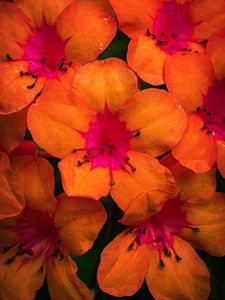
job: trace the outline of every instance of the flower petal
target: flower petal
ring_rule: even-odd
[[[164,68],[168,55],[158,47],[156,46],[155,41],[146,36],[142,35],[138,37],[131,40],[128,47],[127,58],[128,64],[137,74],[141,79],[153,85],[159,85],[164,84]]]
[[[0,255],[0,271],[1,293],[1,299],[14,300],[15,298],[15,291],[16,293],[16,299],[20,300],[29,299],[34,299],[36,293],[42,285],[44,281],[45,276],[45,272],[41,273],[38,272],[43,263],[43,259],[42,256],[37,257],[33,257],[25,262],[23,256],[19,256],[9,265],[5,263],[6,259],[12,257],[15,253],[15,249],[14,252],[12,251],[7,252],[7,255]]]
[[[165,68],[165,81],[168,88],[170,92],[174,94],[179,102],[186,110],[191,112],[196,111],[196,108],[202,104],[202,98],[213,84],[214,80],[214,72],[212,64],[210,60],[206,55],[198,53],[199,54],[185,54],[181,53],[173,56],[168,59]]]
[[[225,28],[222,29],[214,34],[210,39],[207,46],[206,52],[210,57],[211,59],[215,70],[216,76],[217,79],[222,80],[224,77],[225,79],[225,60],[224,56],[225,46]]]
[[[121,120],[125,122],[128,130],[134,131],[138,129],[140,130],[140,136],[131,140],[131,148],[137,151],[146,152],[154,157],[161,155],[176,145],[181,138],[186,126],[186,115],[182,107],[177,102],[174,96],[167,92],[162,90],[152,88],[140,92],[131,97],[127,103],[122,108],[119,112]]]
[[[1,71],[0,76],[0,87],[1,91],[0,100],[0,114],[8,114],[20,111],[22,109],[35,100],[36,97],[43,87],[45,83],[46,79],[42,78],[38,79],[37,82],[33,88],[27,88],[34,83],[35,79],[30,76],[20,76],[21,71],[27,70],[27,63],[23,62],[9,61],[11,62],[0,62],[0,67]]]
[[[133,250],[129,250],[129,247],[133,241],[134,237],[128,231],[124,231],[117,236],[110,244],[106,246],[101,255],[101,259],[98,270],[97,275],[98,284],[103,291],[107,293],[117,297],[126,296],[131,296],[140,289],[143,283],[147,273],[149,267],[150,257],[149,250],[149,246],[145,244],[138,246]]]
[[[61,194],[56,198],[59,200],[56,212],[54,218],[54,224],[58,230],[59,236],[62,241],[63,245],[69,253],[76,255],[81,255],[88,251],[92,246],[105,222],[107,218],[107,216],[103,206],[101,203],[90,199],[76,198],[67,197],[65,194]]]
[[[225,178],[225,141],[217,141],[216,145],[217,147],[217,156],[216,160],[217,162],[217,166],[222,176]]]
[[[152,0],[132,0],[134,1],[126,0],[121,1],[113,0],[109,0],[114,9],[119,22],[119,29],[129,36],[133,37],[140,34],[144,34],[149,27],[152,28],[152,19],[156,14],[157,9],[159,9],[162,1]]]
[[[108,168],[103,168],[99,167],[97,168],[91,169],[91,163],[87,162],[80,166],[77,165],[77,161],[83,158],[83,155],[78,152],[72,154],[61,161],[58,166],[62,177],[62,181],[63,187],[65,191],[68,196],[85,197],[93,199],[98,200],[103,196],[107,196],[109,192],[110,188],[110,177]]]
[[[23,139],[26,131],[27,123],[27,110],[26,108],[20,111],[20,112],[8,115],[0,115],[0,149],[9,153],[19,145],[19,144]]]
[[[73,93],[66,90],[59,83],[53,82],[56,84],[47,85],[44,92],[38,102],[30,107],[28,114],[28,127],[32,134],[33,138],[41,147],[54,156],[60,157],[64,157],[73,151],[74,148],[81,148],[84,144],[84,140],[78,131],[87,131],[90,119],[93,112],[89,110],[85,110],[85,104],[78,105],[79,99],[74,97]],[[55,93],[57,88],[57,94]]]
[[[112,40],[116,32],[116,20],[111,14],[104,10],[102,6],[97,3],[97,1],[82,1],[74,0],[71,4],[67,6],[57,19],[56,23],[57,31],[63,40],[68,40],[66,47],[66,53],[68,56],[77,60],[83,64],[91,61],[97,58],[97,57],[108,45]]]
[[[180,162],[180,164],[190,169],[199,174],[207,172],[211,169],[214,163],[216,158],[216,154],[214,137],[206,132],[202,130],[203,124],[204,126],[203,122],[197,115],[193,114],[188,116],[188,125],[186,130],[180,142],[175,147],[172,151],[173,156]]]
[[[75,273],[77,272],[77,268],[74,262],[71,260],[67,254],[62,261],[55,259],[48,262],[47,271],[47,280],[49,292],[50,296],[52,300],[57,300],[61,299],[66,300],[91,300],[92,298],[90,291],[88,289]]]
[[[78,72],[75,78],[73,86],[74,86],[76,93],[84,97],[88,104],[92,107],[99,112],[103,112],[106,102],[110,111],[116,111],[130,96],[138,91],[138,85],[136,76],[134,74],[122,60],[114,58],[110,58],[105,60],[93,62],[82,67]]]
[[[197,226],[200,230],[200,232],[195,232],[189,229],[183,229],[181,236],[193,244],[194,247],[199,248],[207,252],[211,255],[216,256],[225,256],[225,240],[224,236],[225,228],[225,194],[221,193],[214,193],[205,197],[200,197],[193,199],[188,200],[184,205],[187,214],[186,217],[192,226]]]
[[[25,196],[27,205],[33,209],[43,212],[47,212],[51,215],[55,212],[56,206],[56,200],[53,193],[54,191],[54,174],[53,169],[50,163],[46,159],[40,158],[36,158],[31,156],[27,156],[17,156],[12,159],[12,167],[16,175],[20,178],[23,189]]]
[[[164,268],[160,267],[159,262],[157,249],[155,247],[151,252],[151,262],[148,274],[146,280],[151,293],[155,299],[191,300],[194,299],[208,299],[210,291],[210,280],[209,273],[203,261],[198,256],[196,252],[186,242],[175,236],[174,237],[174,247],[181,258],[182,256],[182,261],[176,261],[175,256],[162,258],[166,264]]]
[[[31,0],[16,0],[15,3],[22,11],[32,19],[34,24],[39,28],[42,23],[44,17],[48,24],[54,24],[55,21],[57,17],[63,10],[67,5],[73,1],[71,0],[54,0],[54,5],[52,5],[52,1],[50,0],[38,0],[34,6],[30,1]]]
[[[19,181],[14,174],[11,169],[9,160],[6,154],[1,152],[0,153],[0,200],[1,198],[0,207],[0,219],[11,217],[17,215],[21,212],[24,207],[25,203],[24,193],[23,192]]]
[[[180,199],[189,199],[193,197],[197,196],[201,194],[208,195],[216,191],[216,169],[214,168],[210,171],[206,173],[202,174],[197,174],[190,170],[184,167],[170,154],[168,154],[159,161],[170,170],[175,179],[176,183],[176,187],[177,189],[176,194],[180,194]]]
[[[133,219],[134,216],[140,220],[146,219],[146,215],[149,216],[159,211],[164,203],[174,192],[175,187],[173,179],[169,170],[160,164],[157,160],[146,154],[130,151],[128,154],[131,163],[136,169],[135,173],[122,170],[115,170],[113,173],[115,184],[111,190],[111,195],[119,207],[126,212],[128,209]],[[140,210],[136,210],[136,203],[140,204]],[[143,210],[147,207],[146,211]],[[129,221],[133,223],[130,219]]]

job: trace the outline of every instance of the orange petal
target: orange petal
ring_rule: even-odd
[[[23,139],[26,131],[27,123],[27,110],[26,108],[20,111],[20,112],[8,115],[0,115],[0,149],[9,153],[19,145],[19,144]]]
[[[54,172],[52,167],[50,163],[46,160],[42,158],[37,158],[30,156],[18,156],[12,159],[12,167],[16,175],[21,181],[26,200],[27,205],[33,209],[43,212],[47,212],[51,215],[55,212],[56,206],[56,200],[53,193],[54,191]]]
[[[216,146],[217,152],[217,156],[216,160],[217,162],[217,166],[222,176],[225,178],[225,141],[217,141]]]
[[[209,273],[203,261],[198,256],[189,244],[174,235],[174,247],[177,251],[178,255],[182,257],[182,261],[176,261],[175,256],[167,257],[164,255],[163,259],[165,263],[165,267],[163,269],[159,264],[158,252],[155,247],[151,252],[151,262],[148,274],[146,279],[150,292],[155,299],[160,299],[165,300],[169,299],[178,300],[208,299],[210,291],[210,278]]]
[[[60,194],[57,199],[59,200],[56,212],[54,217],[54,221],[55,225],[58,230],[59,236],[62,241],[63,245],[69,253],[76,255],[81,255],[88,251],[92,246],[105,222],[107,218],[106,213],[102,204],[93,200],[80,198],[74,198],[68,197],[64,194]]]
[[[25,204],[25,200],[23,192],[19,181],[14,174],[11,169],[9,160],[6,154],[0,152],[0,200],[1,198],[0,207],[0,219],[1,219],[14,216],[19,214],[22,210],[23,209]]]
[[[99,3],[103,6],[106,11],[110,12],[111,15],[115,15],[115,13],[109,1],[110,0],[98,0],[98,4]]]
[[[0,35],[0,42],[1,46],[0,51],[0,55],[6,60],[6,54],[9,54],[13,57],[17,58],[21,57],[24,53],[22,49],[17,43],[25,44],[28,36],[32,33],[31,23],[29,18],[20,10],[14,5],[6,2],[0,2],[0,26],[1,30]]]
[[[88,104],[99,112],[103,112],[106,102],[110,111],[116,111],[130,96],[138,91],[138,85],[136,76],[134,74],[123,61],[115,58],[110,58],[105,60],[93,62],[82,67],[78,72],[75,78],[73,86],[74,86],[76,93],[77,93],[84,97]]]
[[[17,233],[11,229],[15,226],[15,224],[17,217],[11,217],[6,219],[0,220],[0,237],[1,235],[0,244],[0,250],[8,245],[11,245],[15,243],[19,238]]]
[[[113,173],[115,184],[111,190],[111,195],[121,209],[126,212],[128,210],[132,217],[129,221],[133,223],[135,218],[135,222],[138,219],[142,221],[146,219],[146,215],[148,216],[158,212],[164,203],[174,192],[175,184],[174,186],[174,181],[169,170],[160,164],[157,160],[146,154],[130,151],[128,155],[131,164],[136,168],[136,172],[130,172],[122,170],[115,170]],[[139,210],[135,209],[139,204]]]
[[[181,138],[186,126],[186,115],[182,107],[177,102],[174,96],[165,91],[157,89],[147,89],[136,94],[124,105],[120,111],[120,119],[125,122],[128,129],[132,131],[139,129],[141,134],[140,136],[131,140],[131,148],[137,151],[146,152],[155,157],[161,155],[176,145]]]
[[[52,5],[52,1],[50,0],[38,0],[34,5],[29,1],[31,0],[16,0],[15,3],[22,11],[32,19],[34,24],[38,27],[42,24],[43,19],[44,17],[48,24],[54,24],[55,21],[57,17],[64,9],[67,5],[73,1],[71,0],[54,0],[54,5]]]
[[[77,268],[75,264],[69,256],[65,254],[64,260],[60,261],[56,259],[53,259],[48,262],[47,269],[47,280],[49,292],[50,296],[52,300],[57,300],[61,299],[66,300],[91,300],[92,298],[91,293],[82,281],[76,276]]]
[[[16,294],[16,299],[34,299],[36,293],[42,285],[44,281],[45,276],[45,272],[40,274],[38,271],[43,264],[43,260],[42,256],[37,257],[33,257],[25,262],[23,262],[25,256],[17,256],[14,262],[10,264],[5,264],[6,259],[12,257],[15,253],[16,249],[12,250],[0,256],[0,271],[1,293],[1,299],[15,300],[15,292]]]
[[[126,0],[121,1],[113,0],[109,0],[114,9],[119,22],[119,26],[120,30],[127,34],[128,36],[133,37],[137,35],[144,34],[148,28],[152,28],[152,17],[156,16],[157,9],[159,9],[161,5],[161,1],[154,0],[132,0],[134,1]]]
[[[85,197],[93,199],[98,200],[102,197],[108,195],[110,188],[110,177],[108,168],[97,167],[91,170],[91,162],[84,163],[81,167],[77,165],[77,161],[83,159],[84,154],[78,152],[72,154],[61,161],[58,165],[61,173],[63,187],[67,195],[70,196]]]
[[[224,56],[225,46],[225,28],[222,29],[214,34],[210,39],[207,46],[206,52],[210,57],[211,59],[215,70],[216,76],[217,79],[222,80],[224,77],[225,79],[225,60]]]
[[[84,144],[84,140],[78,131],[87,131],[91,112],[84,112],[83,106],[79,106],[75,101],[72,91],[71,93],[62,87],[63,86],[56,81],[51,83],[51,85],[47,85],[44,92],[37,103],[31,106],[28,113],[28,127],[32,134],[33,138],[41,147],[54,156],[60,157],[64,157],[70,153],[75,148],[81,148]]]
[[[116,20],[111,14],[104,10],[102,6],[97,3],[97,1],[82,1],[74,0],[71,4],[67,6],[57,19],[56,23],[57,31],[63,40],[68,40],[66,47],[66,53],[68,56],[77,60],[83,64],[91,61],[97,58],[97,57],[108,45],[112,40],[116,32]]]
[[[131,40],[128,47],[127,58],[128,64],[137,74],[141,79],[153,85],[159,85],[164,84],[164,67],[167,59],[169,55],[168,55],[157,46],[153,40],[146,36],[140,34],[140,36]]]
[[[205,197],[200,197],[193,199],[188,200],[184,205],[187,214],[186,217],[192,226],[197,226],[200,230],[200,232],[195,232],[189,229],[183,229],[181,236],[193,244],[194,247],[199,248],[207,252],[211,255],[216,256],[225,256],[225,240],[224,236],[225,228],[225,193],[214,193]]]
[[[196,108],[202,104],[202,97],[207,94],[209,88],[213,85],[214,79],[214,73],[212,64],[210,60],[206,55],[198,53],[199,54],[188,54],[180,53],[169,58],[165,66],[165,81],[169,91],[175,95],[177,99],[188,112],[196,111]]]
[[[210,171],[215,161],[216,157],[215,141],[213,136],[207,133],[206,131],[202,130],[203,122],[196,114],[188,115],[188,123],[187,128],[180,142],[175,147],[172,151],[173,155],[180,163],[182,165],[190,169],[199,174],[204,173]]]
[[[1,71],[0,76],[0,88],[1,92],[0,99],[0,114],[8,114],[20,111],[22,109],[35,100],[36,95],[40,92],[45,83],[46,79],[42,78],[38,79],[38,80],[34,88],[26,88],[34,83],[35,79],[30,76],[20,76],[20,71],[27,70],[27,63],[23,62],[16,62],[10,61],[12,62],[0,62],[0,67]]]
[[[101,255],[101,259],[98,270],[97,275],[98,284],[103,291],[107,293],[117,297],[126,296],[131,296],[140,289],[143,283],[147,273],[149,266],[150,259],[149,246],[145,244],[138,246],[133,250],[129,250],[129,245],[133,242],[134,238],[128,231],[124,231],[117,236],[110,244],[106,246]]]
[[[214,168],[210,171],[206,173],[202,174],[197,174],[190,170],[184,167],[170,154],[168,154],[159,161],[170,170],[175,179],[176,183],[176,194],[180,194],[180,199],[189,199],[193,197],[197,196],[201,194],[208,195],[216,191],[216,169]]]

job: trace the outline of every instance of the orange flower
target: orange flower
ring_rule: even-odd
[[[22,190],[20,182],[17,180],[16,176],[12,170],[10,164],[9,158],[8,157],[5,153],[1,152],[0,153],[0,219],[2,219],[18,215],[21,212],[24,207],[25,203],[25,199],[24,194]]]
[[[103,9],[101,5],[92,1],[64,0],[58,0],[53,2],[49,0],[39,0],[35,2],[35,6],[30,0],[17,0],[14,5],[6,2],[0,2],[0,41],[1,45],[0,54],[1,59],[0,64],[1,71],[0,78],[0,87],[1,91],[0,102],[0,114],[9,114],[19,111],[37,99],[44,90],[48,89],[49,82],[59,82],[66,88],[70,88],[75,73],[80,65],[93,60],[103,51],[113,38],[116,30],[116,25],[115,18]]]
[[[224,25],[225,17],[225,2],[222,0],[217,1],[216,6],[213,0],[193,0],[189,1],[171,0],[126,0],[120,1],[114,0],[110,0],[118,18],[119,22],[119,28],[132,38],[128,48],[127,58],[129,66],[136,72],[141,79],[154,85],[159,85],[164,83],[164,66],[168,58],[178,52],[204,52],[206,43],[213,32]]]
[[[55,198],[53,194],[54,186],[54,180],[53,169],[49,163],[44,158],[34,158],[33,156],[26,155],[12,157],[12,165],[14,170],[23,183],[23,188],[26,200],[26,206],[20,215],[14,218],[9,218],[0,222],[0,230],[1,234],[0,243],[1,250],[0,259],[0,277],[1,295],[2,299],[15,300],[15,290],[18,300],[30,299],[34,299],[37,291],[43,283],[46,276],[50,295],[52,300],[64,299],[77,300],[92,299],[91,293],[76,275],[77,269],[75,264],[69,256],[69,252],[75,255],[81,255],[91,248],[96,238],[106,219],[106,214],[101,203],[89,199],[75,198],[70,198],[62,194]]]
[[[172,57],[168,60],[165,69],[165,78],[169,91],[175,95],[179,101],[189,114],[188,119],[188,125],[181,140],[178,144],[172,151],[173,155],[181,164],[197,173],[203,173],[209,171],[216,161],[221,174],[225,177],[225,167],[224,163],[225,151],[225,108],[224,104],[225,94],[225,77],[221,80],[218,75],[219,80],[215,77],[213,67],[209,58],[203,54],[194,54],[186,56],[180,54]]]
[[[186,184],[179,185],[180,192],[176,197],[167,201],[160,212],[152,216],[148,219],[140,223],[134,223],[132,214],[129,216],[125,215],[121,222],[133,226],[118,235],[102,252],[101,259],[97,275],[99,285],[102,290],[117,297],[132,295],[141,287],[145,279],[151,293],[156,300],[163,299],[179,300],[184,299],[190,300],[195,299],[208,299],[210,288],[209,272],[192,247],[201,249],[212,255],[221,256],[225,255],[225,241],[224,237],[225,223],[224,215],[225,213],[225,194],[213,192],[215,186],[208,174],[198,175],[186,170],[170,157],[164,158],[164,164],[171,167],[173,174],[178,179],[182,173],[182,181],[185,182],[185,176],[187,180]],[[208,183],[212,192],[206,196],[205,189],[201,183]],[[195,180],[200,189],[198,195],[195,186]],[[191,198],[189,198],[191,189],[192,194]]]
[[[134,205],[139,201],[143,202],[153,211],[158,211],[165,200],[173,192],[174,184],[170,172],[151,156],[157,157],[173,147],[178,141],[182,135],[186,125],[186,117],[182,108],[177,103],[175,98],[165,91],[154,89],[138,92],[137,78],[122,60],[112,58],[102,61],[97,61],[81,67],[74,80],[75,93],[58,89],[56,99],[54,90],[46,94],[46,98],[32,106],[28,114],[28,125],[34,139],[41,147],[54,156],[62,158],[59,167],[65,192],[70,196],[83,196],[93,198],[97,200],[110,192],[113,198],[122,210],[126,210],[132,200],[136,199]]]

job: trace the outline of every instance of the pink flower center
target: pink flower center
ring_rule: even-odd
[[[181,261],[182,259],[176,251],[173,245],[173,235],[178,235],[183,228],[187,228],[193,230],[194,232],[198,232],[201,230],[197,227],[193,227],[186,219],[186,215],[185,211],[181,207],[181,202],[178,198],[172,199],[167,202],[159,213],[153,216],[147,221],[145,223],[133,228],[128,231],[134,235],[134,241],[129,245],[128,250],[131,251],[135,250],[143,244],[151,244],[158,249],[159,257],[159,262],[161,267],[165,267],[165,264],[163,260],[163,252],[166,256],[171,257],[174,255],[177,261]]]
[[[125,123],[120,121],[117,113],[110,112],[106,106],[103,113],[98,113],[96,119],[96,123],[90,123],[88,132],[85,133],[81,133],[85,140],[86,141],[85,148],[79,149],[75,149],[75,151],[84,151],[85,153],[82,161],[80,160],[77,161],[78,166],[82,166],[84,163],[91,162],[91,169],[99,167],[105,168],[108,167],[110,172],[111,180],[110,184],[113,185],[114,183],[112,172],[120,168],[128,172],[137,170],[134,166],[130,164],[129,159],[127,155],[128,150],[130,150],[130,139],[136,137],[140,136],[140,131],[138,130],[132,132],[127,129]]]
[[[162,7],[157,13],[153,21],[153,33],[147,28],[146,35],[150,37],[156,41],[156,45],[158,46],[167,53],[171,55],[177,52],[182,51],[192,51],[192,49],[188,48],[188,43],[190,42],[198,44],[203,44],[207,42],[205,39],[200,41],[198,41],[192,37],[193,30],[195,26],[191,20],[190,16],[183,10],[182,6],[178,4],[173,0],[169,2],[164,2]]]
[[[202,130],[206,131],[208,134],[212,134],[216,139],[221,140],[225,140],[225,104],[224,106],[225,100],[225,79],[220,82],[218,82],[211,88],[207,94],[203,99],[203,106],[199,107],[196,108],[198,114],[204,122],[204,127],[203,125]]]
[[[60,249],[60,244],[61,242],[58,238],[56,230],[54,226],[53,221],[49,216],[39,212],[28,209],[25,209],[23,213],[17,218],[16,222],[10,229],[18,234],[18,240],[14,243],[1,249],[1,254],[7,253],[9,250],[14,249],[16,254],[6,259],[5,264],[10,264],[19,256],[24,256],[24,262],[25,262],[33,257],[43,256],[43,264],[44,265],[40,266],[39,273],[43,272],[44,266],[47,260],[52,257],[57,256],[60,261],[64,258],[62,253]]]
[[[50,25],[46,23],[45,19],[43,19],[42,26],[36,29],[32,35],[28,36],[26,45],[20,44],[19,45],[24,51],[24,55],[20,58],[16,59],[12,58],[9,54],[5,55],[9,62],[12,61],[24,61],[28,62],[28,69],[25,71],[21,69],[20,76],[31,76],[35,79],[33,84],[26,88],[32,88],[36,85],[37,78],[43,77],[50,78],[57,78],[60,72],[66,72],[71,65],[72,65],[72,61],[67,59],[65,56],[65,47],[67,42],[62,41],[62,40],[58,34],[54,25]]]

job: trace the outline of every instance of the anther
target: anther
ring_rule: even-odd
[[[115,185],[115,181],[113,180],[111,180],[110,185],[110,186],[114,186]]]
[[[199,53],[199,51],[197,50],[195,50],[195,53]]]
[[[64,73],[65,72],[69,69],[65,66],[63,68]]]
[[[162,40],[157,40],[156,44],[159,45],[161,45],[165,42]]]
[[[72,60],[69,60],[68,64],[71,68],[72,64]]]
[[[51,253],[51,256],[55,256],[59,254],[60,252],[60,250],[58,249],[56,250],[54,251],[56,252]]]
[[[176,255],[176,259],[178,262],[182,260],[182,257],[178,255]]]
[[[201,112],[201,110],[202,110],[200,106],[199,105],[196,109],[197,112]]]
[[[36,94],[36,98],[40,97],[42,92],[40,90],[40,92]]]
[[[200,228],[196,227],[195,227],[191,229],[195,232],[200,232]]]
[[[130,251],[134,250],[134,242],[133,242],[129,245],[128,250]]]
[[[26,75],[25,74],[25,72],[21,71],[20,72],[20,76]]]
[[[209,126],[206,125],[202,126],[202,130],[206,130],[208,127]]]
[[[8,258],[5,262],[6,265],[11,264],[15,259],[15,257],[10,257],[12,258]]]
[[[139,227],[138,229],[138,233],[141,234],[142,234],[142,231]]]
[[[152,38],[155,39],[156,37],[156,35],[154,34],[152,34]]]
[[[45,267],[41,266],[38,271],[39,273],[43,273],[44,269],[44,268]]]
[[[207,134],[211,135],[212,133],[213,135],[213,131],[209,129],[207,132]]]
[[[131,169],[132,172],[135,172],[136,171],[136,167],[132,166]]]
[[[164,246],[164,252],[166,256],[171,257],[171,253],[166,246],[165,248]]]
[[[12,247],[3,247],[0,251],[0,253],[4,253],[8,252],[11,248]]]
[[[81,166],[82,165],[82,161],[78,160],[77,162],[77,166]]]
[[[28,85],[27,88],[30,89],[34,88],[36,84],[36,80],[32,85]]]
[[[164,262],[161,258],[160,261],[160,267],[163,268],[165,267],[165,263]]]
[[[131,229],[133,228],[129,229],[129,232],[130,234],[133,233],[133,229]]]
[[[37,75],[33,74],[31,74],[32,78],[37,78]]]
[[[6,57],[8,61],[13,61],[13,58],[8,54],[6,54]]]
[[[141,133],[139,129],[134,135],[135,136],[140,136]]]
[[[151,35],[150,30],[148,28],[146,31],[146,35],[149,36]]]
[[[62,242],[60,239],[57,239],[56,243],[59,244]]]
[[[58,257],[58,260],[61,261],[64,259],[64,256],[61,252]]]
[[[127,157],[126,156],[125,161],[129,161],[130,159],[131,158]]]
[[[28,256],[33,256],[33,254],[34,254],[32,249],[24,249],[26,254],[30,255]]]
[[[211,116],[209,115],[212,115],[212,112],[209,112],[208,110],[207,115]]]
[[[205,44],[209,42],[207,41],[209,40],[205,39],[201,41],[200,40],[200,44]]]
[[[138,236],[136,239],[136,240],[138,244],[141,244],[141,240]]]

